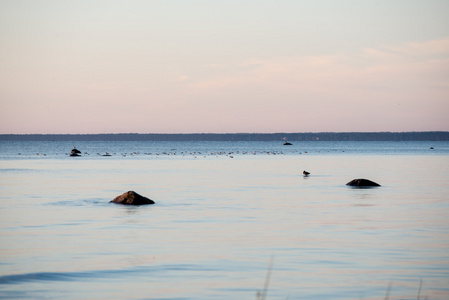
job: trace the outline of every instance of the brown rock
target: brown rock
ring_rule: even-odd
[[[137,193],[133,191],[129,191],[117,197],[111,201],[110,202],[122,204],[127,205],[137,205],[152,204],[156,203],[154,201],[150,199],[140,195]]]
[[[380,186],[380,185],[372,181],[365,179],[354,179],[346,184],[346,185],[356,187],[371,187]]]

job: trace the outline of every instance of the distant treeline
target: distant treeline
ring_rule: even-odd
[[[156,134],[152,133],[148,134],[127,133],[121,134],[6,134],[0,135],[0,140],[19,141],[279,141],[283,140],[292,141],[387,141],[449,141],[449,131],[430,131],[428,132],[330,132],[308,133],[222,133],[224,134],[210,133],[180,134]]]

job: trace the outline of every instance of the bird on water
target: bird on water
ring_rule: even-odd
[[[304,176],[308,176],[310,173],[304,170],[303,172]]]

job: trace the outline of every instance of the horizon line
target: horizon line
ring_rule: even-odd
[[[110,133],[0,133],[0,135],[127,135],[125,134],[132,135],[130,134],[139,135],[196,135],[209,134],[220,135],[243,134],[303,134],[334,133],[361,133],[365,134],[374,133],[437,133],[449,133],[449,131],[445,130],[427,130],[423,131],[323,131],[285,132],[229,132],[223,133],[211,132],[205,133],[207,132],[181,133],[162,133],[150,132],[144,133],[132,132]]]

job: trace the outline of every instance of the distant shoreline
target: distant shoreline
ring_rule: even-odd
[[[449,141],[449,131],[427,131],[423,132],[341,132],[275,133],[203,133],[183,134],[179,133],[171,134],[163,134],[151,133],[143,134],[131,133],[109,134],[0,134],[0,141],[279,141],[286,140],[291,142],[300,141]]]

